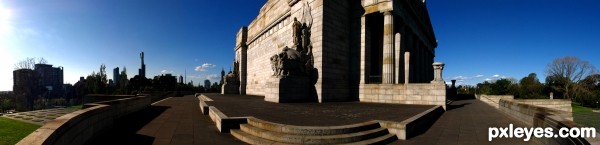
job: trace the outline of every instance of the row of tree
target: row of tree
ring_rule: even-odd
[[[551,92],[554,98],[567,99],[577,102],[585,106],[596,107],[600,102],[600,74],[593,65],[588,62],[575,57],[564,57],[556,59],[547,65],[545,83],[541,83],[538,79],[537,74],[532,73],[518,81],[514,79],[501,79],[491,82],[486,81],[475,86],[459,86],[458,92],[471,94],[475,93],[479,94],[502,95],[513,95],[517,98],[528,99],[536,99],[549,98]]]

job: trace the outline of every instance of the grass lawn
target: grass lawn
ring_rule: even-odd
[[[592,109],[587,107],[580,106],[580,105],[576,103],[572,103],[572,111],[573,113],[580,112],[592,112]]]
[[[0,117],[0,145],[13,145],[37,129],[42,126],[19,121],[2,117]]]

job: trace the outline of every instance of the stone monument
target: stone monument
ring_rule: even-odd
[[[446,106],[446,86],[441,76],[444,65],[434,61],[437,44],[425,2],[420,0],[267,0],[254,20],[237,32],[234,50],[236,62],[239,62],[239,94],[265,96],[265,100],[273,102],[302,102],[306,101],[331,102],[358,101],[367,102],[440,105]]]
[[[239,62],[235,61],[234,62],[233,67],[234,65],[234,71],[230,71],[227,75],[223,76],[224,83],[223,84],[221,90],[221,94],[238,94],[240,93],[239,89],[240,85],[239,72],[238,68],[239,66]]]
[[[310,42],[310,25],[306,23],[301,23],[294,17],[292,24],[293,49],[286,46],[283,47],[280,52],[270,57],[271,68],[274,72],[267,82],[267,92],[265,92],[265,101],[282,103],[299,102],[317,102],[314,86],[316,79],[313,79],[316,75],[312,60],[313,58],[311,51],[312,46]]]

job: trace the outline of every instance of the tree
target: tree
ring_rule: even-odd
[[[94,72],[88,76],[87,75],[86,82],[87,92],[93,94],[101,94],[108,93],[107,90],[108,81],[107,78],[105,70],[106,67],[103,63],[100,67],[100,71],[98,73]]]
[[[572,91],[575,87],[575,85],[579,84],[581,80],[587,76],[596,72],[596,68],[591,64],[587,61],[580,60],[579,58],[570,56],[566,56],[568,57],[559,58],[548,64],[546,70],[546,74],[549,78],[554,90],[560,91],[564,94],[567,99],[572,99],[577,96],[576,92]]]
[[[520,87],[519,92],[519,97],[524,98],[532,99],[537,98],[544,98],[543,89],[544,91],[544,86],[539,81],[536,74],[534,73],[530,73],[528,76],[521,79],[519,83]]]
[[[505,95],[510,94],[509,88],[511,84],[512,84],[510,80],[506,79],[499,79],[501,80],[497,80],[495,83],[491,84],[491,95]]]
[[[26,58],[26,59],[19,62],[14,65],[15,66],[15,70],[24,69],[29,69],[33,70],[35,68],[35,64],[47,64],[48,63],[47,60],[42,57],[43,58],[38,58],[38,62],[36,63],[36,58]]]

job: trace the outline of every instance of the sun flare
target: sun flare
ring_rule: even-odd
[[[11,28],[10,22],[13,16],[12,11],[9,9],[4,7],[4,6],[1,0],[0,3],[0,36],[2,36],[6,34]]]

